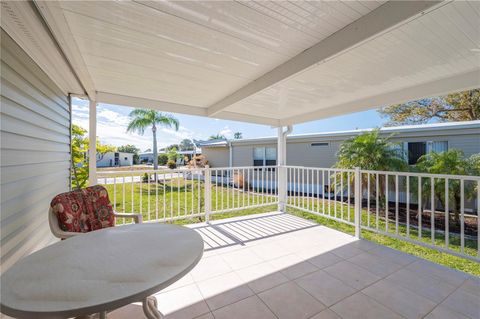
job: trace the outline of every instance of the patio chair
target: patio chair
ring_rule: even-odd
[[[114,211],[109,199],[107,190],[102,185],[95,185],[84,189],[76,190],[60,194],[54,197],[51,203],[48,215],[50,228],[54,236],[61,239],[65,239],[80,234],[104,228],[115,226],[115,219],[119,217],[133,218],[136,223],[142,223],[142,214],[118,213]]]

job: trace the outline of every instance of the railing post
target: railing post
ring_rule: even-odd
[[[205,220],[208,224],[211,211],[211,170],[207,164],[205,167],[205,180],[204,185],[205,189],[204,193],[205,197]]]
[[[97,135],[96,137],[97,119],[97,106],[96,101],[90,99],[89,104],[89,146],[88,155],[89,163],[88,161],[89,171],[89,176],[88,178],[89,182],[89,186],[97,185],[97,178],[96,169],[97,171],[96,162],[97,158],[96,143]]]
[[[277,177],[278,204],[277,209],[281,212],[286,212],[287,193],[286,166],[285,168],[286,162],[286,134],[283,129],[283,126],[278,127],[277,148],[277,168],[278,172]]]
[[[355,196],[354,204],[355,202],[354,211],[355,238],[360,238],[361,236],[361,208],[362,202],[361,195],[362,197],[361,190],[361,172],[359,167],[355,167],[354,194],[354,198]]]
[[[286,186],[286,170],[287,170],[286,166],[279,166],[281,165],[277,166],[278,172],[277,176],[278,194],[278,211],[283,212],[287,211],[286,210],[287,195]]]

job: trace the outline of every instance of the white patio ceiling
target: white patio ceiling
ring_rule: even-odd
[[[156,2],[140,1],[58,2],[36,1],[36,6],[69,62],[85,92],[99,102],[156,108],[161,110],[273,125],[292,124],[381,106],[480,86],[480,2],[360,1],[331,2],[299,1],[166,1]],[[70,92],[80,94],[78,88],[70,86]]]

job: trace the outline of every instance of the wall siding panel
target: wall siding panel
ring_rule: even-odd
[[[7,269],[22,257],[55,241],[48,227],[48,208],[52,197],[69,189],[70,143],[70,115],[68,98],[51,80],[3,30],[1,30],[1,110],[0,114],[1,152],[0,160],[1,186],[1,227],[1,273]]]

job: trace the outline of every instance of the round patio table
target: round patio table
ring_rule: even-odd
[[[22,259],[4,273],[1,277],[1,313],[18,318],[65,318],[100,313],[101,318],[106,316],[106,312],[113,310],[133,302],[143,302],[143,309],[148,318],[162,318],[156,307],[156,299],[149,296],[172,284],[190,271],[203,256],[203,240],[197,232],[183,226],[156,224],[135,224],[109,228],[79,235],[46,247]]]

